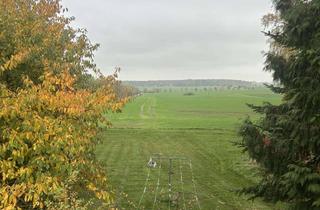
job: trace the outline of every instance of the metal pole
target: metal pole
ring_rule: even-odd
[[[169,210],[171,209],[172,193],[172,182],[171,178],[173,177],[171,177],[173,173],[172,170],[172,160],[173,159],[169,158]]]

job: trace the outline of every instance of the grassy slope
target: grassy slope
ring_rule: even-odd
[[[123,113],[110,116],[115,127],[103,134],[104,142],[97,150],[98,158],[106,165],[111,183],[120,191],[128,194],[128,199],[119,198],[118,203],[129,210],[138,205],[143,190],[148,169],[145,165],[152,153],[160,153],[171,156],[176,155],[187,157],[191,159],[193,164],[193,170],[197,186],[197,191],[202,209],[275,209],[275,207],[258,201],[252,203],[234,193],[234,191],[242,187],[247,186],[257,181],[257,170],[248,160],[247,156],[242,154],[240,150],[232,145],[231,141],[236,139],[236,130],[242,119],[249,115],[257,117],[246,107],[245,103],[261,104],[264,100],[279,103],[279,97],[265,90],[254,90],[250,91],[236,91],[204,92],[198,93],[194,96],[185,96],[180,92],[153,94],[147,94],[138,98],[126,106]],[[191,171],[187,162],[173,161],[173,191],[178,192],[185,192],[186,209],[198,209],[194,198]],[[160,185],[157,196],[157,201],[154,209],[168,209],[168,161],[162,161],[162,168],[160,174]],[[150,180],[147,184],[147,190],[139,208],[152,209],[155,195],[159,169],[153,169],[150,173]],[[181,167],[184,181],[183,190],[180,180],[180,165]],[[179,208],[183,209],[183,203],[181,198]],[[130,208],[128,200],[134,203]]]

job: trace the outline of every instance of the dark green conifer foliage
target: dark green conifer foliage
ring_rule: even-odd
[[[277,29],[266,33],[277,47],[279,50],[270,49],[266,56],[265,70],[273,73],[274,80],[278,83],[280,87],[268,86],[271,90],[282,95],[283,99],[281,105],[274,105],[267,103],[261,106],[249,105],[254,110],[262,115],[261,120],[256,123],[247,119],[243,124],[240,131],[242,138],[241,144],[252,158],[262,167],[264,176],[258,185],[244,189],[243,192],[253,195],[253,198],[260,197],[272,202],[283,201],[290,203],[293,209],[309,210],[314,209],[320,209],[320,0],[273,0],[275,13],[278,17]]]

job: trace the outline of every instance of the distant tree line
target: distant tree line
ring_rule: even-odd
[[[105,78],[103,77],[95,77],[94,75],[90,74],[86,74],[82,75],[77,84],[77,87],[79,88],[90,89],[88,90],[94,91],[106,85],[112,88],[118,99],[123,99],[132,97],[137,95],[141,92],[138,88],[126,83],[116,79],[119,72],[119,71],[118,67],[115,71],[114,75],[110,76],[109,75],[110,80],[105,80]]]
[[[236,80],[213,79],[199,79],[193,80],[189,79],[191,80],[167,80],[145,81],[125,81],[125,83],[138,87],[147,87],[145,88],[154,87],[160,87],[158,88],[165,87],[211,87],[215,86],[220,87],[231,86],[252,87],[256,87],[263,86],[263,84],[262,83],[246,81]]]
[[[208,92],[226,90],[252,90],[260,87],[256,87],[238,86],[233,86],[229,85],[227,86],[218,86],[200,87],[202,86],[194,87],[190,87],[192,86],[186,87],[136,87],[137,91],[141,90],[139,91],[146,93],[151,93],[170,92]],[[261,85],[260,89],[262,87]]]

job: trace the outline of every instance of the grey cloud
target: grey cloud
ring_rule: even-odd
[[[69,8],[70,14],[76,17],[75,25],[87,28],[89,32],[89,36],[92,40],[101,44],[101,48],[96,54],[96,60],[100,68],[106,73],[111,73],[114,66],[121,66],[123,70],[120,79],[137,79],[141,80],[156,79],[219,78],[241,79],[263,81],[270,81],[271,77],[262,71],[263,58],[260,52],[266,48],[264,36],[260,33],[261,29],[260,18],[271,10],[269,0],[168,0],[93,0],[89,1],[69,0],[63,0],[63,4]]]

